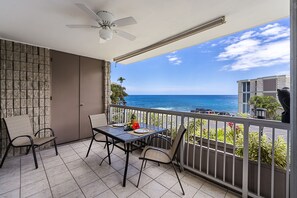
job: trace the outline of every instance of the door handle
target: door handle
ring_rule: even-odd
[[[84,106],[84,103],[81,103],[80,106]]]

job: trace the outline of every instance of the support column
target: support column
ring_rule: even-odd
[[[291,46],[290,53],[291,60],[290,65],[290,78],[291,88],[290,86],[291,94],[291,105],[290,103],[291,109],[290,113],[291,115],[291,121],[290,119],[291,127],[291,132],[290,130],[291,136],[291,156],[290,179],[290,197],[293,197],[292,198],[297,196],[297,156],[297,122],[297,0],[291,0],[290,3],[290,29],[291,33],[290,48]]]

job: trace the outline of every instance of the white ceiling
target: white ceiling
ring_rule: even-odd
[[[81,0],[0,0],[0,37],[13,40],[45,47],[57,50],[105,60],[111,60],[116,57],[144,47],[220,16],[226,16],[227,23],[215,28],[166,46],[138,56],[125,61],[122,63],[131,63],[151,57],[197,44],[216,38],[289,16],[289,0],[195,0]],[[135,41],[131,41],[115,36],[114,39],[103,44],[99,44],[98,30],[94,29],[71,29],[64,26],[67,24],[96,24],[83,12],[74,4],[79,2],[87,4],[93,11],[104,10],[111,11],[114,15],[115,19],[132,16],[136,19],[137,24],[120,28],[138,37]]]

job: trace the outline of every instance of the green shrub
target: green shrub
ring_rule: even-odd
[[[283,137],[279,136],[275,141],[274,146],[274,155],[275,165],[281,168],[286,168],[287,163],[286,159],[287,155],[287,145]],[[268,139],[266,135],[264,133],[261,138],[261,162],[267,164],[271,165],[272,159],[272,142]],[[257,132],[250,132],[249,135],[249,159],[254,161],[258,161],[259,137],[259,133]],[[243,155],[243,135],[239,135],[241,136],[237,139],[236,146],[236,153],[237,155],[242,157]]]

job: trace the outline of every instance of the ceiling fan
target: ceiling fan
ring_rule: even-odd
[[[128,17],[115,20],[114,19],[113,14],[107,11],[98,11],[97,13],[93,11],[87,6],[84,4],[76,3],[76,5],[98,23],[98,25],[66,25],[67,27],[72,28],[89,28],[100,29],[99,32],[99,37],[105,41],[110,40],[112,39],[114,34],[129,40],[131,41],[135,40],[135,36],[122,30],[116,29],[114,28],[121,27],[136,24],[136,20],[132,17]]]

